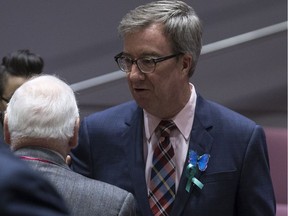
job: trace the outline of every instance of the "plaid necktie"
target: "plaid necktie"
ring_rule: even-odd
[[[169,120],[164,120],[166,121],[161,121],[156,130],[160,130],[160,137],[159,142],[154,151],[153,158],[150,183],[149,188],[149,192],[148,196],[150,205],[152,211],[155,216],[168,216],[171,211],[172,207],[175,197],[175,166],[173,158],[174,156],[174,152],[173,147],[170,142],[170,133],[172,129],[177,128],[173,121]]]

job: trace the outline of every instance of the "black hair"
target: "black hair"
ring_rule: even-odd
[[[37,54],[31,53],[28,49],[24,49],[22,50],[18,50],[7,55],[2,58],[2,62],[1,65],[5,67],[6,71],[10,74],[16,76],[21,76],[28,77],[32,75],[39,74],[41,73],[44,66],[44,62],[42,58],[42,57]]]
[[[3,96],[4,88],[8,75],[10,75],[29,78],[34,75],[41,74],[44,66],[44,62],[42,58],[42,57],[37,54],[30,52],[30,50],[26,49],[21,49],[16,51],[15,51],[3,57],[2,60],[0,71],[0,94],[1,98]]]

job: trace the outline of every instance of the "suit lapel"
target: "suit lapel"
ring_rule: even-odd
[[[212,146],[213,139],[209,133],[209,130],[212,129],[212,125],[209,121],[210,117],[206,115],[210,112],[207,111],[208,107],[205,106],[205,101],[198,95],[193,125],[191,133],[188,152],[191,150],[195,151],[199,156],[205,153],[209,154]],[[193,184],[189,193],[186,190],[186,186],[188,179],[186,176],[186,168],[188,164],[188,154],[187,154],[183,171],[180,181],[179,186],[174,204],[171,215],[181,215],[185,208],[186,204],[194,190],[200,190],[194,186]],[[200,181],[202,173],[198,171],[195,177]]]
[[[143,110],[138,107],[130,122],[126,122],[128,128],[125,134],[128,140],[128,151],[127,153],[129,166],[130,174],[135,194],[134,193],[137,203],[142,203],[138,207],[140,208],[143,215],[148,216],[152,216],[148,200],[146,180],[145,177],[145,164],[143,156],[143,124],[144,126],[143,119]]]

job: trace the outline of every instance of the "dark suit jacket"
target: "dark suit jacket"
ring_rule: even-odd
[[[211,156],[207,169],[203,172],[198,172],[197,177],[204,185],[202,191],[194,186],[189,194],[185,189],[187,178],[185,174],[188,158],[185,165],[171,215],[198,216],[273,216],[275,212],[275,202],[269,169],[269,164],[265,137],[262,128],[250,120],[217,104],[205,100],[198,95],[189,148],[201,154],[207,153]],[[149,207],[145,177],[145,162],[143,158],[143,111],[133,102],[129,102],[94,114],[82,120],[78,147],[73,151],[72,160],[72,166],[74,170],[84,175],[116,185],[133,193],[138,203],[138,208],[143,216],[152,215]]]
[[[41,175],[48,179],[63,197],[71,211],[71,215],[76,216],[91,216],[95,215],[100,216],[135,216],[135,201],[133,195],[122,189],[115,186],[88,178],[72,171],[66,164],[63,158],[56,153],[50,150],[33,146],[35,147],[31,147],[21,148],[14,152],[17,156],[32,157],[32,160],[23,159],[34,169],[41,173]]]
[[[12,154],[6,147],[0,147],[0,215],[11,216],[60,216],[69,215],[65,204],[54,188],[45,180]]]
[[[9,145],[5,143],[4,136],[3,126],[0,122],[0,147],[7,147],[5,148],[9,149]]]

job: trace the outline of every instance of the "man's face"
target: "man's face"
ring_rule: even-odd
[[[180,55],[177,57],[173,58],[157,63],[154,72],[150,73],[142,73],[138,68],[136,64],[132,64],[131,72],[127,73],[128,84],[131,92],[138,105],[148,112],[161,118],[168,117],[161,115],[166,115],[170,112],[174,112],[182,101],[183,99],[183,89],[188,85],[188,70],[183,70],[184,55]],[[125,35],[124,40],[124,48],[123,53],[133,59],[137,59],[141,57],[161,57],[176,54],[172,50],[171,44],[168,38],[163,33],[161,24],[152,24],[146,28],[130,34]],[[186,99],[185,104],[187,101],[187,97]]]

